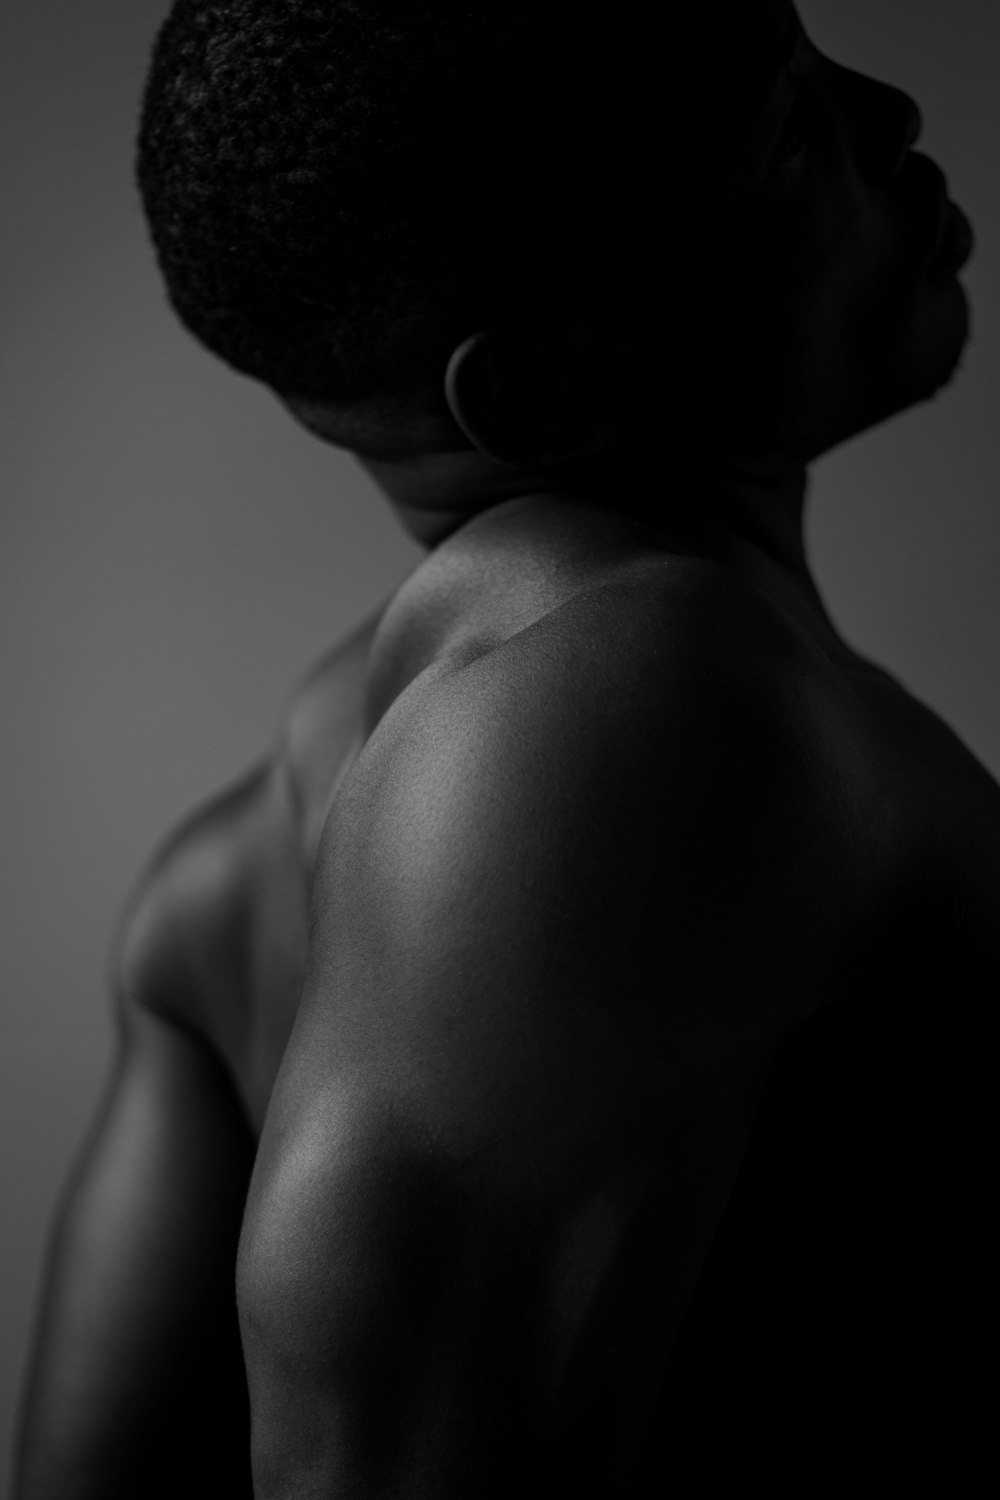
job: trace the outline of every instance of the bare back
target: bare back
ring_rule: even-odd
[[[836,1462],[845,1476],[861,1450],[915,1442],[937,1361],[965,1347],[919,1292],[929,1275],[957,1277],[969,1254],[981,1153],[968,1138],[986,1089],[978,1068],[1000,977],[1000,788],[946,726],[877,668],[845,653],[837,658],[773,611],[797,661],[794,692],[808,691],[823,734],[863,787],[868,826],[855,829],[857,887],[879,896],[861,901],[827,971],[823,994],[809,997],[768,1064],[768,1083],[747,1152],[695,1288],[647,1435],[642,1484],[679,1463],[718,1481],[750,1471],[795,1488],[805,1454],[825,1450],[833,1430],[850,1429]],[[358,806],[385,785],[385,767],[427,694],[528,630],[545,630],[568,602],[613,584],[623,624],[652,576],[672,578],[679,603],[688,587],[688,564],[656,555],[610,519],[567,540],[543,529],[505,543],[510,571],[482,570],[474,553],[435,577],[433,560],[321,666],[298,695],[273,760],[250,782],[191,826],[167,864],[173,901],[186,889],[204,983],[186,996],[184,1017],[222,1058],[254,1134],[259,1136],[295,1017],[305,969],[313,870],[332,804],[347,785]],[[815,943],[841,929],[843,913],[815,911]],[[711,1437],[720,1426],[733,1435],[724,1451]],[[945,1245],[941,1219],[949,1221],[959,1244]],[[962,1288],[944,1299],[957,1308]]]

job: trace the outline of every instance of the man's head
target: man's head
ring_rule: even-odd
[[[147,89],[140,136],[139,183],[174,307],[191,331],[229,362],[317,416],[327,429],[379,441],[379,427],[401,423],[408,399],[432,371],[441,376],[454,344],[483,324],[530,327],[560,312],[569,320],[619,292],[633,230],[627,220],[631,198],[637,227],[649,208],[650,185],[635,195],[636,168],[645,146],[642,101],[624,119],[620,64],[606,67],[600,55],[603,32],[585,5],[451,0],[177,0],[159,36]],[[619,31],[613,51],[630,50]]]
[[[925,262],[942,196],[927,174],[905,194],[893,187],[916,131],[915,107],[902,95],[835,67],[804,40],[790,0],[696,0],[670,7],[668,27],[653,7],[489,0],[177,0],[158,40],[141,122],[139,180],[172,302],[189,329],[235,367],[267,383],[317,433],[376,457],[472,445],[510,464],[540,449],[539,411],[557,452],[677,442],[786,445],[803,460],[944,384],[960,350],[956,284],[928,291]],[[793,161],[787,139],[790,109],[809,140]]]

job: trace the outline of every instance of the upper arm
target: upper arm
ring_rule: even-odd
[[[763,1070],[824,953],[795,924],[827,879],[822,814],[812,815],[808,757],[759,683],[740,672],[693,708],[688,683],[669,701],[650,692],[650,658],[630,682],[628,649],[606,653],[585,637],[577,654],[504,676],[503,663],[436,696],[398,754],[388,735],[329,828],[319,881],[307,986],[265,1128],[241,1249],[239,1282],[261,1497],[292,1495],[305,1475],[389,1495],[548,1494],[574,1470],[577,1493],[618,1494],[676,1328],[744,1151]]]
[[[203,1039],[154,1005],[186,981],[176,905],[167,896],[169,882],[152,881],[135,905],[121,937],[116,972],[116,1032],[114,1065],[97,1115],[66,1186],[50,1245],[40,1317],[26,1396],[18,1500],[100,1500],[172,1493],[183,1469],[189,1493],[196,1453],[207,1496],[216,1460],[232,1475],[233,1494],[248,1492],[246,1395],[235,1313],[234,1270],[236,1245],[252,1160],[252,1144],[228,1080]]]

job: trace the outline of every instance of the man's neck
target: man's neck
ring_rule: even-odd
[[[395,460],[357,456],[361,466],[384,495],[404,528],[417,543],[433,550],[447,541],[453,534],[486,511],[509,500],[553,490],[551,476],[496,464],[472,448],[465,450],[431,452]]]
[[[360,459],[410,535],[427,549],[443,548],[458,532],[472,536],[477,518],[513,500],[544,502],[546,495],[579,495],[580,502],[628,516],[649,528],[651,542],[717,559],[760,588],[816,635],[840,639],[820,596],[806,554],[804,528],[807,473],[803,465],[762,455],[727,461],[701,461],[664,471],[593,463],[572,473],[535,472],[499,465],[472,449],[423,455],[398,461]]]
[[[740,572],[748,573],[767,593],[779,592],[779,603],[796,604],[795,614],[804,609],[810,623],[840,638],[826,610],[809,563],[805,541],[805,511],[809,479],[804,466],[762,456],[724,464],[707,465],[698,482],[698,492],[704,503],[698,514],[709,550]]]

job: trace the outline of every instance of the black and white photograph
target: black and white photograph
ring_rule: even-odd
[[[0,824],[0,1493],[9,1500],[846,1500],[969,1500],[993,1488],[1000,871],[1000,3],[987,0],[646,0],[4,0],[0,18]]]

